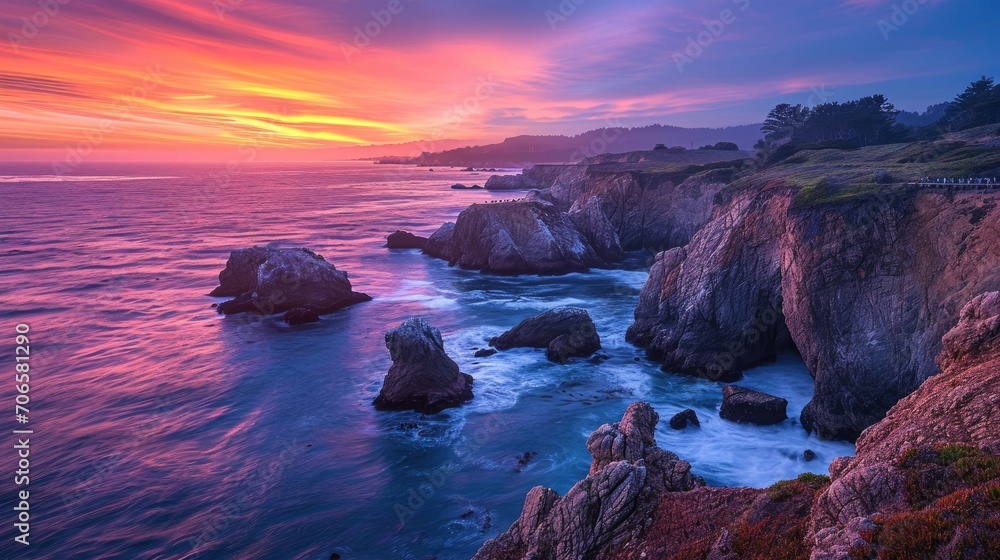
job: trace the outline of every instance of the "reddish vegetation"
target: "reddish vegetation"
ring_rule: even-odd
[[[898,464],[903,470],[907,479],[905,498],[916,509],[894,514],[873,516],[875,530],[860,535],[863,542],[856,544],[850,551],[851,558],[857,559],[910,560],[924,558],[990,559],[1000,557],[1000,485],[1000,464],[996,456],[988,455],[972,447],[959,445],[939,445],[934,448],[910,449],[903,454]]]

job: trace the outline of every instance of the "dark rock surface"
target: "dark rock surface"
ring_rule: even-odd
[[[530,188],[525,182],[521,174],[516,175],[495,175],[490,177],[485,184],[485,190],[503,191],[510,190],[526,190]]]
[[[627,330],[627,340],[646,349],[650,358],[662,363],[664,370],[692,374],[712,380],[728,382],[740,380],[743,370],[773,360],[781,348],[790,345],[782,311],[781,276],[781,243],[792,192],[789,188],[765,187],[742,192],[719,210],[711,222],[698,232],[687,247],[671,249],[657,255],[641,294],[633,325]]]
[[[497,353],[497,350],[493,348],[485,348],[479,350],[475,352],[474,357],[478,358],[482,358],[491,356]]]
[[[605,263],[566,213],[558,211],[552,204],[539,200],[489,204],[474,204],[461,213],[454,225],[446,224],[430,237],[424,253],[448,260],[450,264],[487,273],[511,275],[526,274],[553,275],[584,271]]]
[[[945,333],[956,323],[964,305],[982,293],[1000,290],[1000,237],[1000,193],[990,192],[948,195],[943,193],[891,190],[888,195],[860,197],[847,201],[794,209],[790,214],[782,284],[786,321],[797,346],[816,380],[815,395],[802,414],[802,424],[827,439],[855,439],[865,428],[882,419],[889,408],[940,370],[936,363]]]
[[[553,362],[562,363],[573,357],[587,357],[601,348],[599,335],[593,322],[586,310],[572,307],[560,307],[548,311],[538,316],[526,319],[510,330],[491,340],[490,345],[500,350],[506,350],[519,347],[547,348],[547,358]]]
[[[971,540],[960,556],[970,558],[994,558],[1000,551],[1000,528],[979,517],[983,515],[995,519],[1000,515],[1000,504],[983,508],[980,497],[989,486],[1000,487],[1000,425],[994,417],[1000,408],[1000,292],[991,292],[975,298],[962,309],[958,323],[944,337],[938,362],[943,372],[926,380],[917,390],[894,405],[883,420],[865,430],[857,442],[857,456],[837,459],[830,467],[833,483],[813,508],[809,538],[816,544],[812,557],[817,560],[843,559],[853,550],[868,549],[873,556],[889,544],[877,536],[896,523],[910,521],[911,533],[922,526],[912,524],[914,520],[942,518],[951,520],[940,539],[924,543],[918,552],[928,558],[952,558],[958,553],[949,543],[962,542],[962,535],[978,531],[980,536]],[[949,504],[966,504],[957,517]]]
[[[310,309],[302,308],[295,308],[286,312],[283,319],[288,325],[301,325],[311,323],[320,322],[320,317],[316,312]]]
[[[760,425],[766,425],[778,423],[787,419],[787,400],[764,393],[733,385],[728,385],[723,388],[723,400],[719,414],[721,418],[741,423],[752,423]]]
[[[387,243],[386,247],[392,249],[424,249],[427,243],[428,239],[405,231],[398,230],[387,237]]]
[[[218,312],[226,314],[253,312],[267,315],[304,307],[320,314],[330,312],[371,299],[368,295],[353,291],[347,273],[339,270],[321,256],[307,249],[282,249],[270,247],[254,247],[232,252],[226,267],[219,275],[221,285],[211,293],[217,296],[236,296],[236,298],[219,305]]]
[[[486,542],[475,556],[476,560],[543,559],[609,559],[619,545],[633,541],[637,537],[660,497],[672,492],[685,492],[704,485],[701,479],[691,474],[690,465],[656,446],[654,431],[659,417],[647,403],[634,403],[628,407],[621,421],[612,425],[605,424],[590,436],[587,446],[593,457],[590,474],[561,497],[553,490],[539,486],[529,492],[520,518],[503,534]]]
[[[413,318],[406,321],[399,327],[386,333],[385,340],[393,362],[383,382],[383,386],[373,404],[378,410],[413,410],[427,414],[435,414],[447,408],[458,406],[473,398],[472,387],[474,378],[459,371],[459,367],[445,352],[440,332],[426,323],[423,319]]]
[[[669,424],[672,429],[681,430],[685,428],[690,424],[700,428],[700,422],[695,411],[691,409],[685,409],[685,410],[673,416],[670,420]]]
[[[452,248],[452,240],[454,236],[455,224],[450,222],[444,224],[429,237],[426,242],[423,250],[424,254],[437,258],[447,260],[451,260]]]

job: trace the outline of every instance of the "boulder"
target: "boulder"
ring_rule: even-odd
[[[373,403],[378,410],[413,410],[426,414],[435,414],[447,408],[458,406],[472,398],[473,377],[460,372],[458,366],[445,352],[442,338],[439,330],[428,325],[423,319],[412,318],[405,321],[401,326],[386,333],[385,341],[393,363],[384,379],[382,388]]]
[[[316,312],[310,309],[304,308],[294,308],[285,313],[284,320],[288,325],[301,325],[311,323],[320,322],[320,317]]]
[[[478,358],[482,358],[491,356],[497,353],[497,350],[493,348],[485,348],[479,350],[475,352],[474,357]]]
[[[427,243],[428,239],[405,231],[398,230],[387,237],[387,242],[386,247],[390,249],[424,249]]]
[[[670,420],[669,424],[672,429],[678,430],[682,430],[689,424],[700,428],[700,422],[695,411],[691,409],[687,409],[673,416]]]
[[[787,400],[764,393],[733,385],[728,385],[723,388],[723,401],[720,411],[720,417],[729,420],[741,423],[752,423],[760,425],[766,425],[778,423],[787,419]]]
[[[456,183],[451,186],[452,189],[461,190],[468,189],[467,185]]]
[[[224,270],[219,274],[220,286],[211,293],[216,296],[236,296],[235,299],[219,304],[218,311],[225,314],[253,312],[267,315],[304,307],[320,314],[330,312],[371,299],[368,295],[353,291],[347,273],[339,270],[321,256],[307,249],[281,249],[268,246],[233,251]]]
[[[506,350],[519,347],[547,348],[547,359],[559,363],[565,363],[569,358],[589,356],[601,348],[600,339],[593,322],[586,310],[572,307],[559,307],[546,312],[541,315],[524,320],[516,326],[490,341],[490,345],[500,350]]]

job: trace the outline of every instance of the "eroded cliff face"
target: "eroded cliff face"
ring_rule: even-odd
[[[699,172],[689,176],[682,174],[632,170],[607,170],[600,166],[577,166],[563,172],[553,183],[550,192],[556,205],[569,211],[594,197],[599,200],[601,209],[614,229],[624,250],[631,251],[645,249],[655,253],[673,247],[686,245],[692,237],[712,216],[714,196],[726,186],[729,175],[712,170]]]
[[[954,193],[900,189],[880,195],[852,196],[839,200],[803,203],[798,190],[779,180],[728,188],[711,221],[686,246],[659,254],[642,291],[628,340],[643,347],[668,370],[693,373],[713,379],[735,379],[741,371],[772,358],[790,336],[816,380],[815,396],[802,415],[802,424],[825,438],[854,440],[864,429],[881,419],[890,407],[938,370],[934,360],[941,348],[941,337],[954,323],[963,304],[979,293],[1000,288],[1000,212],[996,211],[997,192]]]
[[[715,194],[724,187],[732,171],[719,170],[674,174],[622,171],[593,173],[588,166],[541,166],[527,170],[515,180],[546,188],[529,192],[523,200],[498,204],[474,205],[461,213],[454,225],[446,224],[428,239],[424,253],[445,259],[460,267],[501,274],[560,274],[611,265],[624,259],[626,252],[644,249],[654,252],[667,248],[687,244],[693,235],[710,217]]]
[[[722,196],[712,220],[701,229],[686,247],[672,249],[658,255],[643,289],[635,315],[636,321],[627,331],[627,340],[647,349],[650,357],[663,363],[664,369],[689,373],[716,380],[737,380],[744,369],[774,358],[780,346],[787,343],[782,314],[781,276],[781,244],[787,222],[786,216],[794,190],[779,183],[755,185],[728,196]]]
[[[883,420],[864,431],[858,441],[856,457],[840,459],[831,466],[832,485],[815,503],[811,516],[810,537],[816,545],[811,555],[814,560],[830,560],[873,556],[889,548],[898,555],[919,552],[927,557],[996,558],[1000,551],[1000,469],[1000,425],[994,418],[1000,407],[1000,293],[992,292],[975,297],[961,312],[958,324],[945,335],[938,363],[942,371],[894,406]],[[923,532],[936,525],[929,539]]]
[[[939,370],[934,360],[942,348],[941,338],[955,323],[964,304],[980,293],[1000,289],[1000,212],[995,211],[999,195],[986,192],[962,194],[913,190],[791,210],[784,241],[782,286],[787,325],[816,381],[815,397],[803,413],[803,424],[825,438],[854,439],[867,427],[881,419],[890,407]]]

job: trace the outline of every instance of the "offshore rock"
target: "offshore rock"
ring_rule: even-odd
[[[458,406],[472,398],[473,377],[460,372],[458,366],[445,352],[442,338],[439,330],[428,325],[423,319],[412,318],[405,321],[401,326],[386,333],[385,341],[393,362],[383,382],[383,386],[373,404],[378,410],[413,410],[426,414],[435,414],[447,408]]]
[[[560,307],[548,311],[538,316],[526,319],[513,328],[490,341],[490,345],[500,350],[522,347],[547,348],[547,358],[553,362],[564,363],[570,358],[589,356],[601,348],[600,338],[593,322],[587,311],[580,308]]]
[[[211,293],[217,296],[236,296],[236,298],[219,305],[218,312],[226,314],[255,312],[267,315],[298,308],[305,308],[320,314],[329,313],[354,304],[371,300],[368,295],[353,291],[347,273],[339,270],[321,256],[307,249],[281,249],[270,247],[253,247],[232,252],[226,267],[219,275],[220,286]]]

